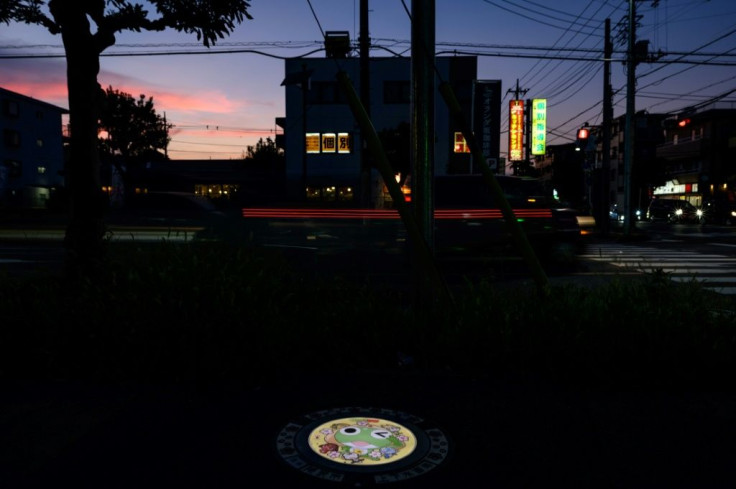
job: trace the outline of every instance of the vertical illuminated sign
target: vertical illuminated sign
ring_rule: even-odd
[[[546,152],[546,109],[547,108],[546,99],[533,99],[532,104],[531,127],[531,153],[534,155],[544,155]]]
[[[486,158],[486,163],[497,162],[500,154],[501,110],[501,80],[475,80],[473,94],[473,107],[472,111],[473,131],[480,146],[481,151]],[[493,171],[500,170],[495,166],[490,166]],[[473,167],[477,166],[478,162],[472,162]]]
[[[307,133],[305,136],[305,141],[306,153],[320,153],[320,133]]]
[[[523,159],[523,136],[524,114],[524,105],[523,100],[510,100],[509,125],[509,161],[519,161]]]

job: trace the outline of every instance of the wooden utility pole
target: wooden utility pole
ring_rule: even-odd
[[[635,112],[635,85],[636,81],[635,72],[636,63],[635,54],[636,24],[635,6],[637,0],[629,0],[628,27],[627,68],[627,90],[626,105],[625,128],[625,150],[624,173],[624,234],[629,235],[631,231],[633,213],[631,207],[631,175],[633,160],[633,155],[635,136],[635,126],[634,122]]]
[[[602,166],[600,176],[600,208],[597,214],[599,231],[604,236],[608,234],[609,230],[610,190],[610,165],[612,110],[611,66],[612,48],[610,18],[605,20],[604,65],[603,108],[603,117],[601,134],[602,142]]]
[[[371,104],[370,101],[370,41],[368,25],[369,23],[369,15],[368,0],[360,0],[360,37],[359,41],[360,51],[360,95],[361,101],[369,117]],[[364,137],[361,137],[362,142],[361,149],[361,172],[360,199],[361,207],[366,208],[370,207],[372,199],[371,176],[371,163],[366,141]]]
[[[434,54],[435,48],[435,0],[412,0],[411,25],[411,134],[410,138],[412,170],[412,202],[420,231],[423,236],[432,255],[434,255],[434,190],[435,88]],[[428,292],[423,270],[417,268],[421,265],[414,259],[415,294],[422,310],[422,303],[428,300]]]

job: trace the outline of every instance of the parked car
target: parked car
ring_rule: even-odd
[[[624,221],[625,214],[623,209],[619,209],[617,204],[613,204],[609,211],[609,215],[610,219],[618,221]],[[642,219],[642,213],[641,209],[635,209],[634,212],[635,219],[638,221]]]
[[[661,198],[654,198],[650,203],[647,212],[647,219],[651,221],[665,221],[669,223],[705,223],[704,212],[685,200]]]
[[[725,200],[714,200],[706,203],[703,207],[704,218],[707,223],[721,224],[729,226],[736,224],[736,202],[733,202]]]

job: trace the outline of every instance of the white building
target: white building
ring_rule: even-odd
[[[357,95],[361,93],[361,60],[356,57],[339,58],[294,58],[285,61],[285,84],[286,117],[277,120],[284,130],[283,144],[286,160],[286,174],[288,194],[297,200],[306,197],[313,202],[329,201],[359,204],[361,192],[360,185],[363,140],[360,128],[338,83],[337,74],[341,70],[348,74]],[[475,133],[483,145],[486,156],[498,160],[499,147],[501,86],[499,80],[477,81],[477,58],[470,56],[436,57],[436,68],[434,108],[435,118],[434,170],[436,175],[478,173],[478,168],[473,168],[472,158],[464,142],[459,126],[452,121],[449,110],[438,90],[442,80],[450,83],[468,121],[474,120]],[[367,108],[375,131],[394,130],[411,120],[411,59],[407,57],[386,57],[369,59],[370,104]],[[371,206],[382,207],[388,196],[376,169],[371,174]],[[405,140],[400,144],[409,155],[409,133],[404,133]]]
[[[0,129],[3,138],[0,147],[0,207],[44,208],[54,192],[64,185],[64,156],[62,122],[62,115],[68,113],[68,110],[0,87]]]

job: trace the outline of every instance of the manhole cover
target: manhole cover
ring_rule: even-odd
[[[320,411],[305,415],[286,424],[277,436],[277,451],[287,464],[305,474],[327,480],[356,485],[401,481],[425,474],[440,465],[448,455],[449,443],[443,432],[437,427],[419,417],[393,410],[381,408],[345,407]]]

